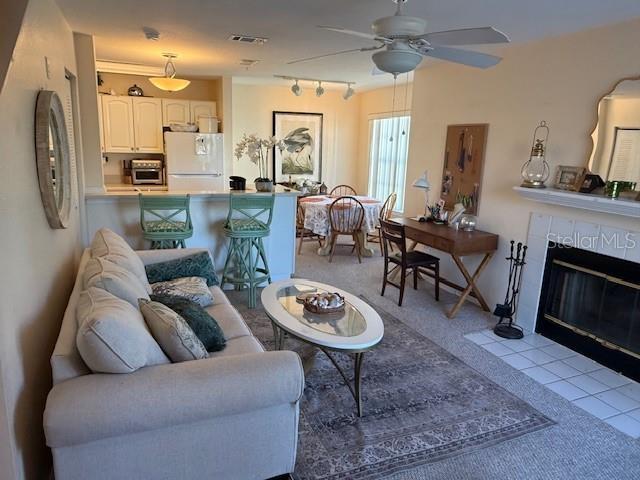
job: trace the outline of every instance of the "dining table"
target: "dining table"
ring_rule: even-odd
[[[324,238],[322,245],[317,251],[318,255],[325,256],[330,255],[332,234],[329,213],[329,209],[331,205],[340,196],[328,195],[313,195],[300,198],[300,205],[304,212],[304,228]],[[370,257],[374,255],[374,250],[369,245],[367,241],[367,234],[373,233],[378,225],[378,220],[382,204],[381,200],[366,196],[356,195],[351,197],[356,199],[362,204],[364,211],[364,216],[361,229],[357,234],[361,245],[363,246],[361,254],[366,257]]]

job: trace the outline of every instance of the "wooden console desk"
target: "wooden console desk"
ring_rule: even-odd
[[[483,296],[476,285],[476,281],[490,260],[497,249],[499,235],[477,230],[468,232],[429,222],[420,222],[412,218],[404,218],[400,217],[390,219],[394,222],[403,225],[405,229],[406,237],[414,242],[448,253],[452,258],[467,282],[467,287],[462,287],[445,279],[440,279],[441,282],[463,292],[458,301],[447,314],[448,318],[453,318],[457,313],[468,295],[474,296],[485,311],[491,311]],[[484,254],[482,261],[473,273],[469,272],[460,257],[475,254]],[[428,274],[431,272],[422,272]]]

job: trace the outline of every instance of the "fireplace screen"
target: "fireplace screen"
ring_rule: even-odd
[[[627,371],[624,365],[640,361],[640,282],[637,277],[640,270],[636,264],[574,248],[560,247],[551,244],[549,248],[538,321],[536,330],[545,335],[613,368]]]

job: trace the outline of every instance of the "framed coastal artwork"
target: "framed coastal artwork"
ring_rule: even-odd
[[[465,212],[477,216],[481,190],[484,160],[488,130],[488,124],[468,124],[466,125],[451,125],[447,127],[447,132],[443,172],[441,197],[445,202],[445,209],[453,210],[455,204],[460,203],[465,207]]]
[[[273,135],[283,142],[283,148],[275,148],[273,154],[273,176],[276,183],[308,179],[320,182],[322,178],[322,150],[323,114],[318,113],[285,112],[273,111]]]

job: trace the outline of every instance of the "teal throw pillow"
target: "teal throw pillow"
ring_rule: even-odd
[[[213,352],[223,350],[227,344],[222,330],[214,318],[201,306],[197,303],[186,298],[173,296],[152,294],[150,296],[151,300],[161,303],[168,307],[182,317],[205,347],[208,352]]]
[[[208,252],[202,252],[173,260],[146,265],[145,268],[149,283],[163,282],[185,277],[200,277],[205,278],[208,286],[218,285],[219,283],[211,258]]]

